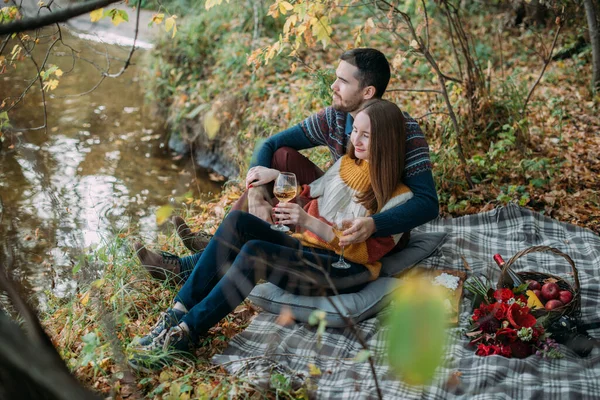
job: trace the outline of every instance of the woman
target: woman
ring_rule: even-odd
[[[268,223],[248,213],[233,211],[227,216],[198,260],[191,274],[176,297],[174,306],[165,312],[151,332],[137,343],[140,352],[131,359],[132,366],[139,367],[145,364],[151,367],[161,366],[167,360],[163,357],[150,357],[148,353],[155,349],[189,351],[200,337],[244,300],[259,280],[264,279],[294,293],[306,295],[320,295],[332,293],[325,275],[325,270],[339,293],[355,292],[378,277],[381,266],[380,259],[395,246],[401,235],[385,237],[370,237],[366,242],[345,246],[344,257],[351,267],[347,269],[332,268],[341,251],[340,242],[331,223],[337,211],[350,211],[357,217],[368,216],[398,205],[412,197],[412,193],[400,180],[404,167],[405,126],[403,114],[396,105],[384,100],[373,100],[364,104],[355,119],[347,154],[341,158],[317,181],[304,186],[300,196],[306,204],[303,208],[293,203],[281,203],[273,208],[280,223],[297,226],[297,232],[291,236],[271,229]]]

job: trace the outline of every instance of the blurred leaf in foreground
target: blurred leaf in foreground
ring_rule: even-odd
[[[402,286],[397,292],[387,324],[389,328],[389,334],[388,353],[390,365],[406,383],[417,385],[424,384],[431,381],[437,368],[441,363],[446,341],[446,335],[447,317],[443,303],[445,297],[440,286],[434,286],[430,280],[420,277],[413,277],[402,281]]]

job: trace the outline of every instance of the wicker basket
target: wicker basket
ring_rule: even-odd
[[[502,287],[509,268],[514,264],[516,260],[528,254],[535,252],[543,252],[548,251],[564,258],[572,267],[574,285],[557,276],[545,273],[530,271],[516,272],[523,281],[531,280],[535,280],[543,284],[544,280],[550,278],[554,279],[561,290],[567,290],[572,293],[573,299],[565,305],[552,310],[538,309],[532,310],[532,314],[538,318],[547,316],[546,324],[564,315],[579,317],[581,301],[580,285],[578,276],[578,272],[574,262],[568,255],[555,248],[546,246],[534,246],[521,251],[515,254],[503,267],[498,283],[498,288]]]

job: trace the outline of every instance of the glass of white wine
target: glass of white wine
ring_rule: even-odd
[[[286,203],[292,200],[297,194],[297,182],[295,174],[287,172],[280,172],[275,182],[273,192],[275,197],[281,202]],[[271,229],[282,232],[287,232],[291,229],[284,225],[280,224],[271,224]]]
[[[356,217],[353,212],[343,211],[337,211],[333,221],[333,225],[336,229],[334,231],[338,239],[342,237],[342,232],[352,226],[353,221]],[[351,265],[345,261],[344,256],[344,247],[342,246],[339,260],[331,265],[332,267],[342,269],[348,269]]]

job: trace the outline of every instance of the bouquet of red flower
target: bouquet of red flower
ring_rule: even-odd
[[[477,346],[476,354],[480,356],[499,355],[510,358],[524,358],[535,353],[543,357],[558,358],[562,356],[555,341],[551,339],[537,319],[531,314],[530,309],[527,305],[527,298],[515,288],[516,293],[507,288],[503,288],[488,292],[491,296],[486,295],[478,308],[475,309],[471,319],[471,330],[466,334],[471,340],[470,344]]]

